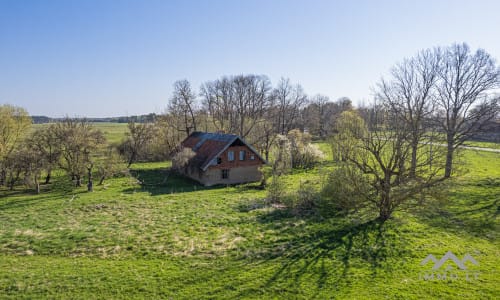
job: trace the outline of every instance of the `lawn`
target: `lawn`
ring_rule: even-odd
[[[495,299],[500,293],[500,279],[497,268],[500,262],[499,224],[498,220],[500,192],[500,153],[463,150],[460,174],[451,184],[443,204],[432,207],[424,211],[412,208],[399,212],[382,226],[373,220],[373,213],[344,217],[298,216],[282,208],[265,205],[266,192],[259,189],[257,184],[206,188],[186,179],[168,173],[169,162],[133,164],[133,178],[114,178],[95,188],[94,193],[87,193],[84,188],[73,190],[63,174],[58,174],[51,186],[45,186],[39,196],[21,190],[0,192],[0,294],[0,298],[101,299],[131,298],[146,299],[232,299],[237,298],[260,299],[450,299],[455,298],[478,299]],[[421,266],[420,262],[430,253],[440,259],[449,250],[461,258],[468,252],[480,265],[466,264],[468,271],[456,270],[453,264],[446,263],[448,274],[458,274],[459,279],[423,280],[423,275],[431,272],[431,265]],[[320,185],[321,179],[334,165],[326,160],[315,170],[295,171],[285,178],[291,192],[306,181]],[[471,277],[468,281],[464,278],[467,271]],[[319,144],[327,152],[328,146]]]

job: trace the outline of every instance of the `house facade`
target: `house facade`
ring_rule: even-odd
[[[190,149],[196,154],[181,171],[182,174],[195,180],[206,186],[210,186],[220,184],[235,184],[261,181],[262,175],[259,169],[266,162],[254,148],[237,135],[219,133],[199,132],[194,132],[181,143],[182,147]]]

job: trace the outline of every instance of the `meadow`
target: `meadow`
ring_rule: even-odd
[[[496,299],[500,293],[500,245],[499,241],[500,153],[462,150],[460,175],[452,180],[442,202],[423,210],[413,207],[397,212],[394,217],[382,225],[369,213],[344,216],[298,215],[280,206],[270,206],[265,202],[266,193],[255,184],[206,188],[184,178],[170,174],[165,181],[170,162],[132,164],[132,177],[112,178],[89,194],[84,188],[74,189],[64,174],[58,173],[51,186],[43,186],[39,195],[20,189],[12,191],[0,189],[0,299],[26,299],[39,298],[62,299],[277,299]],[[440,270],[448,274],[447,278],[426,280],[422,277],[431,271],[432,264],[421,266],[421,261],[430,254],[440,258],[449,250],[461,258],[469,252],[479,264],[466,263],[467,271],[459,270],[449,262]],[[323,177],[335,166],[328,154],[326,160],[313,170],[296,170],[286,176],[287,190],[294,191],[303,183],[313,183],[319,190]],[[120,141],[127,126],[111,124],[100,124],[111,141]],[[326,152],[330,151],[327,144],[318,144]]]

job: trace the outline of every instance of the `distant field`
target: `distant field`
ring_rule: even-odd
[[[172,175],[165,181],[167,162],[133,165],[133,175],[146,184],[141,187],[134,178],[115,178],[96,188],[94,193],[87,193],[84,188],[73,190],[64,174],[59,174],[50,192],[34,195],[20,191],[0,191],[0,298],[114,299],[119,298],[168,299],[332,299],[495,299],[500,293],[500,242],[499,238],[500,154],[466,150],[460,163],[462,175],[451,182],[450,192],[445,195],[445,203],[424,213],[410,209],[397,214],[382,227],[370,221],[374,215],[322,218],[311,216],[300,217],[282,209],[263,205],[266,193],[253,184],[230,187],[205,188],[189,180]],[[470,273],[479,272],[479,278],[471,281],[453,279],[426,281],[420,277],[431,268],[421,266],[420,262],[429,254],[441,257],[449,250],[461,258],[468,252],[479,262],[478,266],[467,264]],[[321,187],[321,180],[335,165],[329,158],[314,170],[294,172],[286,177],[287,190],[293,191],[306,182]],[[98,124],[110,134],[118,136],[124,125]],[[328,152],[328,145],[319,143],[320,148]],[[464,273],[447,264],[453,272]]]
[[[93,124],[94,126],[102,131],[110,143],[118,143],[124,139],[125,135],[128,130],[127,127],[127,123],[114,123],[98,122]],[[33,131],[38,128],[42,128],[47,126],[47,124],[32,124]]]

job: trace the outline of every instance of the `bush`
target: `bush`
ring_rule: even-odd
[[[285,185],[283,181],[280,176],[273,176],[270,184],[268,184],[267,189],[267,198],[270,203],[282,203],[284,199],[285,195]]]
[[[307,133],[302,133],[299,129],[294,129],[289,132],[287,136],[290,145],[292,166],[294,168],[312,168],[322,159],[324,159],[324,155],[320,149],[315,145],[311,144],[311,136]]]
[[[321,200],[319,204],[320,208],[322,214],[341,213],[345,214],[356,211],[365,205],[370,191],[370,186],[367,178],[357,168],[353,168],[346,164],[345,164],[330,173],[321,192]]]
[[[296,212],[300,214],[306,214],[311,213],[315,211],[318,205],[319,199],[320,199],[318,191],[311,184],[305,183],[301,183],[301,184],[297,192],[296,201],[294,207],[293,207]]]
[[[183,170],[183,169],[187,167],[190,161],[196,154],[192,149],[184,147],[175,153],[172,158],[172,168],[177,171]]]

